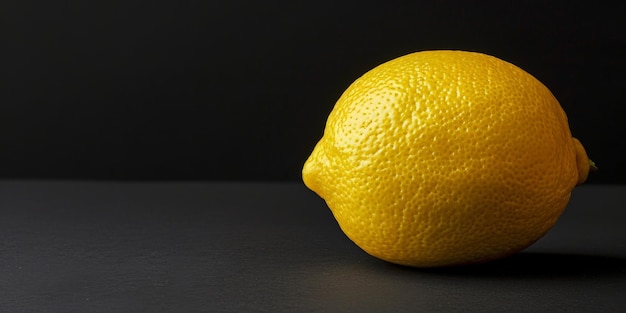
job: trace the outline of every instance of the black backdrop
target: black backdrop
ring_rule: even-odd
[[[569,116],[572,131],[584,144],[601,169],[590,180],[595,183],[626,183],[623,109],[626,86],[626,6],[623,1],[378,1],[206,1],[168,0],[82,1],[4,0],[0,5],[2,14],[0,124],[0,178],[267,180],[298,180],[303,162],[322,133],[325,119],[340,94],[354,79],[377,64],[407,53],[427,49],[459,49],[485,52],[517,64],[544,82],[556,95]]]

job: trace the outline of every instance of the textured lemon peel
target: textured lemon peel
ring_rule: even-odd
[[[527,247],[546,233],[560,216],[576,183],[582,183],[595,165],[587,157],[583,147],[570,133],[565,113],[549,90],[529,74],[509,63],[481,54],[456,51],[432,51],[402,57],[374,69],[354,82],[336,104],[328,120],[325,134],[303,168],[303,179],[306,185],[325,199],[344,233],[361,248],[373,256],[395,263],[421,267],[444,266],[489,261],[510,255]],[[398,97],[372,97],[372,94],[383,95],[394,94]],[[471,106],[458,106],[465,102],[476,104]],[[373,136],[378,140],[364,140]],[[446,92],[455,88],[456,93]]]

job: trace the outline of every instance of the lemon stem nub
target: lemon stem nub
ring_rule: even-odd
[[[596,162],[594,162],[591,160],[589,160],[589,163],[591,172],[595,172],[599,169],[598,168],[595,163]]]

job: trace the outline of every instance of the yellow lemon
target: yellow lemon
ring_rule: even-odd
[[[326,201],[343,232],[357,245],[373,256],[398,264],[421,267],[444,266],[483,262],[507,256],[526,248],[546,233],[555,223],[568,203],[572,189],[586,179],[591,164],[580,142],[571,136],[566,115],[555,97],[540,81],[518,67],[495,57],[480,53],[460,51],[424,51],[403,56],[380,65],[360,77],[343,93],[329,116],[323,136],[304,165],[302,173],[304,183]]]

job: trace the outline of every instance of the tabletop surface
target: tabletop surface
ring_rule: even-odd
[[[299,183],[175,182],[144,183],[45,181],[2,181],[0,185],[0,312],[382,312],[626,312],[626,186],[584,185],[575,189],[567,209],[555,227],[531,247],[508,259],[476,266],[433,270],[416,269],[390,264],[367,255],[344,236],[323,201]]]

